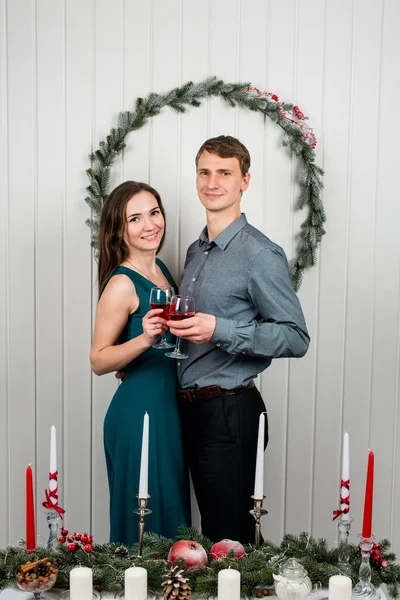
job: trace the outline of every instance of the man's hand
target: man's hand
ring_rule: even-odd
[[[173,321],[169,320],[167,324],[170,328],[171,333],[174,335],[198,344],[206,343],[210,342],[215,330],[216,324],[216,316],[202,313],[196,313],[195,316],[179,321]]]

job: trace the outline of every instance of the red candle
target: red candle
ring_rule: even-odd
[[[33,553],[36,549],[35,526],[34,505],[33,484],[32,469],[30,465],[26,469],[26,548],[29,553]]]
[[[362,533],[363,538],[370,538],[372,533],[372,517],[373,497],[374,475],[374,453],[371,451],[369,451],[368,459],[368,463],[365,494],[364,511]]]

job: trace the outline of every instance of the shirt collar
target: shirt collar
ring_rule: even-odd
[[[227,247],[230,242],[237,234],[247,223],[246,215],[243,212],[240,217],[239,217],[234,221],[225,229],[211,242],[219,246],[223,250]],[[199,237],[200,245],[204,243],[208,243],[208,236],[207,227],[204,227]]]

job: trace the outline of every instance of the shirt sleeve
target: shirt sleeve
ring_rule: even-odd
[[[286,257],[282,249],[277,248],[266,248],[257,254],[249,270],[248,294],[256,316],[250,322],[222,317],[217,317],[215,331],[211,341],[231,354],[243,353],[252,356],[275,358],[284,357],[301,357],[306,353],[310,340],[300,303],[293,289],[289,274],[289,269]]]

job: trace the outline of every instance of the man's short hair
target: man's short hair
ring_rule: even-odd
[[[235,137],[222,135],[217,137],[211,138],[205,141],[200,148],[195,159],[196,168],[198,165],[198,161],[201,154],[205,151],[219,156],[222,158],[229,158],[233,157],[238,159],[242,175],[244,176],[249,171],[251,160],[249,152],[245,146]]]

